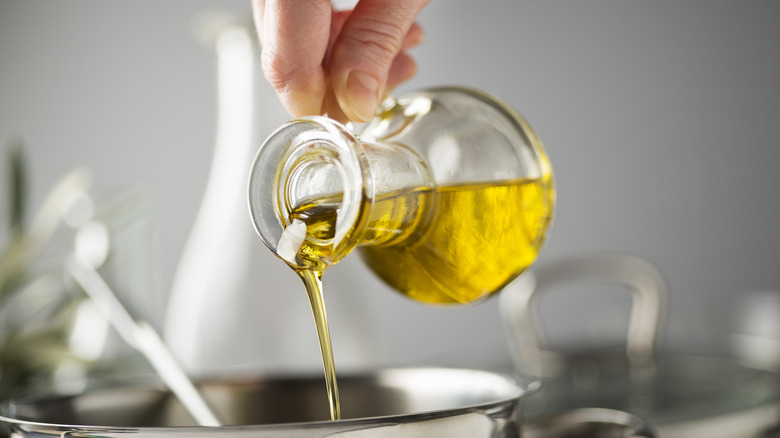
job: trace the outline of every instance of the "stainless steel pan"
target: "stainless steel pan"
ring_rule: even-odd
[[[4,407],[1,420],[11,428],[15,437],[103,437],[174,438],[179,436],[239,438],[352,436],[359,437],[478,437],[510,438],[519,436],[521,402],[534,386],[518,384],[513,378],[484,371],[436,368],[387,369],[360,375],[341,375],[339,382],[343,420],[330,422],[324,380],[319,374],[308,377],[273,377],[200,381],[198,387],[226,425],[217,427],[196,426],[177,398],[161,385],[139,385],[94,389],[78,395],[49,395],[17,400]]]
[[[577,257],[537,266],[502,291],[500,307],[517,373],[542,379],[542,390],[525,404],[530,417],[560,413],[583,407],[610,408],[637,414],[651,422],[661,438],[748,438],[761,437],[780,422],[780,374],[775,370],[749,366],[735,358],[701,357],[660,351],[657,340],[664,325],[667,292],[664,278],[656,267],[643,258],[620,254],[602,254]],[[616,284],[624,285],[634,296],[625,346],[621,348],[595,348],[587,345],[577,349],[555,349],[545,344],[540,328],[545,321],[540,321],[536,300],[545,292],[560,287],[580,286],[587,291],[595,284]]]

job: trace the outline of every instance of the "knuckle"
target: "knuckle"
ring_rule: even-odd
[[[348,36],[352,43],[362,48],[365,53],[376,61],[384,60],[388,62],[397,55],[400,50],[403,38],[405,32],[395,22],[387,20],[372,20],[371,22],[365,23],[358,27],[352,29]]]

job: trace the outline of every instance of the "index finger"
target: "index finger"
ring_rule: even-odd
[[[265,77],[276,91],[283,105],[294,116],[321,114],[327,83],[323,65],[326,54],[330,32],[332,9],[329,0],[256,0],[254,4],[255,8],[255,17],[262,48],[261,61]]]

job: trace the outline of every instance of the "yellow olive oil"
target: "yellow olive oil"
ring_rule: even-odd
[[[393,288],[415,300],[432,304],[463,304],[477,301],[499,290],[532,264],[545,239],[547,227],[551,219],[554,200],[554,193],[549,179],[517,179],[509,181],[439,187],[428,192],[428,202],[435,205],[431,223],[418,230],[418,234],[397,243],[361,246],[360,252],[367,265],[381,278]],[[377,203],[374,208],[382,209],[382,203]]]
[[[297,271],[305,285],[314,317],[319,342],[321,351],[326,382],[327,393],[331,418],[333,420],[339,420],[341,416],[338,389],[331,341],[322,292],[322,285],[321,272],[309,270]]]

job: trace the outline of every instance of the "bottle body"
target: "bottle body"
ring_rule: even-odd
[[[499,290],[533,263],[544,241],[546,225],[549,221],[549,203],[552,195],[549,181],[516,179],[495,184],[472,184],[438,187],[423,195],[436,204],[436,217],[424,232],[397,244],[385,245],[371,245],[360,247],[362,258],[376,274],[395,289],[418,301],[434,304],[461,304],[477,301]]]
[[[357,247],[364,261],[383,281],[414,300],[434,304],[459,304],[473,302],[493,294],[527,268],[535,259],[551,222],[554,200],[552,173],[544,150],[531,129],[519,115],[497,99],[474,90],[459,88],[440,88],[411,93],[383,103],[376,116],[357,137],[336,123],[320,117],[294,122],[273,134],[259,152],[250,181],[250,203],[255,226],[268,247],[295,269],[323,270]],[[300,128],[306,122],[320,125],[316,130]]]

